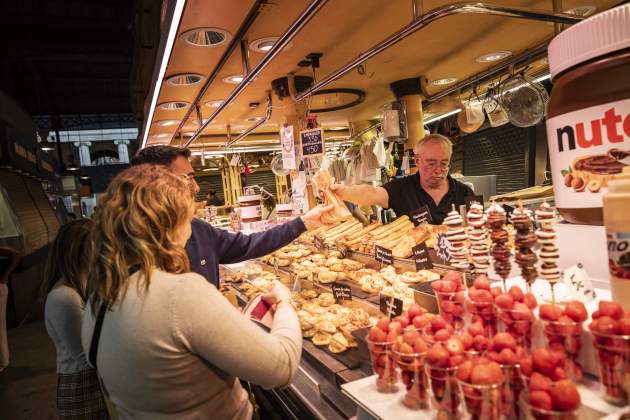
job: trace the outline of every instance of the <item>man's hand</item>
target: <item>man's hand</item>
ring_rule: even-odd
[[[348,187],[342,184],[336,183],[337,184],[333,184],[330,186],[330,190],[342,200],[349,201],[350,201],[347,196]]]
[[[322,215],[323,215],[333,210],[333,205],[322,206],[324,205],[319,205],[308,211],[305,215],[301,216],[302,220],[306,226],[307,230],[312,230],[320,227],[325,224],[322,220]]]

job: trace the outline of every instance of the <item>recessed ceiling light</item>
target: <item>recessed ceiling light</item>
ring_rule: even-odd
[[[162,139],[171,136],[171,134],[167,133],[160,133],[158,134],[154,134],[150,135],[151,138],[158,139]]]
[[[595,6],[589,5],[584,5],[582,6],[578,6],[568,10],[564,13],[570,14],[577,15],[575,16],[585,17],[589,16],[594,13],[597,9]]]
[[[164,120],[160,120],[155,122],[155,125],[163,127],[169,126],[173,126],[179,124],[180,121],[176,119],[168,119]]]
[[[160,103],[157,107],[163,110],[179,110],[185,108],[190,105],[188,104],[190,103],[183,101],[174,101],[170,102]]]
[[[212,108],[217,108],[225,101],[221,100],[212,100],[207,102],[206,101],[205,105]]]
[[[456,82],[457,80],[457,78],[450,77],[452,78],[445,78],[433,80],[431,83],[432,85],[439,86],[448,85]]]
[[[223,77],[223,81],[226,83],[233,84],[238,84],[242,82],[244,78],[244,76],[242,75],[231,75],[224,78]]]
[[[171,76],[166,79],[167,83],[174,86],[189,86],[194,85],[204,80],[204,76],[197,74],[190,73],[188,74],[180,74]]]
[[[498,51],[486,54],[485,54],[476,58],[475,61],[479,63],[493,62],[501,60],[510,56],[513,53],[510,51]]]
[[[251,50],[261,53],[267,53],[273,46],[278,39],[278,37],[267,37],[258,39],[251,42],[249,46]]]
[[[251,117],[246,119],[247,122],[258,122],[264,119],[264,117]]]
[[[204,47],[213,47],[224,43],[230,38],[230,34],[225,30],[218,28],[196,28],[182,33],[181,37],[190,45]]]

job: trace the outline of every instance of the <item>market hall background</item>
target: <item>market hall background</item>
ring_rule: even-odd
[[[166,138],[175,146],[185,143],[184,133],[194,133],[202,122],[216,109],[203,100],[199,111],[192,109],[189,121],[168,123],[168,107],[158,109],[162,123],[153,131],[146,126],[148,110],[160,104],[151,102],[155,93],[156,69],[163,58],[169,24],[178,2],[112,0],[100,3],[57,0],[4,4],[2,18],[4,39],[0,94],[0,246],[18,249],[22,257],[16,270],[8,277],[9,295],[6,312],[12,363],[0,376],[0,411],[28,418],[40,418],[45,410],[54,416],[54,349],[43,331],[40,289],[45,255],[60,226],[74,217],[89,217],[108,181],[128,165],[129,160],[149,137],[148,144],[158,144]],[[471,133],[461,131],[459,115],[443,116],[456,108],[431,113],[429,104],[424,102],[424,124],[404,120],[393,150],[394,167],[400,168],[405,160],[406,140],[424,130],[444,134],[454,142],[450,173],[459,173],[475,186],[488,186],[487,198],[550,183],[544,120],[525,129],[509,123],[495,128],[485,121]],[[420,101],[424,83],[418,76],[426,71],[430,82],[453,76],[431,71],[431,65],[420,63],[428,57],[405,63],[403,72],[391,76],[385,69],[411,49],[408,41],[392,54],[353,73],[357,85],[340,83],[334,87],[360,90],[360,94],[332,92],[339,111],[314,112],[332,150],[343,151],[358,140],[350,137],[382,118],[382,111],[394,109],[393,102]],[[196,180],[202,189],[196,197],[200,203],[211,189],[226,203],[226,215],[246,186],[263,185],[275,201],[281,202],[293,182],[273,172],[270,153],[278,152],[274,148],[249,153],[236,169],[225,166],[215,155],[193,155]],[[198,50],[180,38],[176,53],[195,55],[213,53],[216,57],[190,61],[202,71],[174,67],[165,76],[189,72],[202,75],[204,83],[222,51],[236,33],[255,3],[261,6],[259,20],[267,23],[273,11],[279,18],[267,36],[276,39],[307,2],[292,5],[240,1],[230,28],[220,46]],[[210,129],[198,149],[212,151],[264,118],[266,91],[274,89],[271,83],[240,101],[238,114]],[[354,56],[373,41],[368,39],[353,50],[327,51],[317,59],[298,37],[293,48],[303,53],[298,61],[292,54],[273,77],[295,69],[317,80]],[[483,39],[482,32],[496,21],[481,19],[472,33],[428,61],[462,62],[459,80],[465,82],[495,65],[474,62],[474,52],[459,52],[454,47],[479,40],[487,48],[494,40]],[[370,1],[347,25],[365,20],[375,24],[377,11],[386,6],[386,20],[375,36],[379,39],[420,13],[448,2],[426,2],[424,10],[412,10],[410,2],[393,2],[392,6]],[[278,133],[284,117],[280,112],[242,143],[243,147],[264,148],[279,142]],[[553,26],[540,31],[514,48],[513,55],[533,48],[553,35]],[[532,62],[531,75],[545,77],[544,54],[517,61],[519,69]],[[418,33],[414,39],[438,41],[440,35],[465,20],[449,23],[445,20],[440,32]],[[415,78],[418,86],[397,96],[393,82]],[[186,29],[221,26],[214,22],[188,21]],[[500,80],[498,73],[477,84],[480,92]],[[199,84],[192,85],[181,99],[188,103],[194,101]],[[252,69],[262,55],[245,47]],[[462,87],[461,100],[471,99],[474,82]],[[520,32],[528,28],[501,21],[499,34],[515,25]],[[222,100],[225,89],[235,86],[223,83],[212,100]],[[601,10],[614,6],[617,1],[597,2]],[[25,399],[34,392],[42,400],[39,405]],[[330,103],[330,97],[311,105],[312,110]],[[319,24],[331,18],[332,11],[324,9]],[[253,25],[248,42],[264,29]],[[540,81],[548,93],[552,90],[549,77]],[[551,10],[551,2],[539,1],[536,7]],[[359,79],[375,72],[378,82]],[[582,5],[566,0],[566,10]],[[228,2],[216,2],[218,6],[230,11]],[[434,94],[444,85],[435,84],[430,88]],[[239,50],[229,60],[241,61]],[[272,141],[264,142],[269,133],[276,133]],[[238,74],[242,69],[231,64],[231,70]],[[226,135],[226,121],[233,133]],[[332,0],[327,7],[340,6]]]

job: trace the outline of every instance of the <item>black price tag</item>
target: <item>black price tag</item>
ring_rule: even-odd
[[[437,256],[446,263],[450,263],[450,242],[445,234],[439,234],[437,240],[436,248]]]
[[[313,239],[314,245],[316,248],[320,249],[320,250],[325,248],[324,240],[316,235]]]
[[[306,130],[300,132],[300,138],[302,150],[302,157],[310,157],[322,155],[324,151],[324,138],[323,129],[319,128],[318,129]]]
[[[429,250],[424,242],[419,244],[412,248],[412,257],[415,263],[416,271],[424,270],[433,268],[433,265],[429,255]]]
[[[387,295],[381,294],[379,295],[380,311],[390,318],[395,317],[399,315],[403,312],[403,300]]]
[[[483,207],[484,205],[484,199],[483,195],[471,195],[473,196],[469,196],[465,197],[465,201],[466,209],[467,213],[470,210],[471,204],[475,202],[479,204]]]
[[[350,286],[340,284],[340,283],[335,282],[331,284],[332,293],[337,303],[342,303],[342,301],[352,301],[352,295]]]
[[[415,226],[429,224],[432,220],[431,214],[429,208],[425,205],[409,213],[409,216]]]
[[[383,247],[378,245],[375,245],[375,260],[380,262],[384,264],[390,265],[393,264],[393,259],[392,250]]]

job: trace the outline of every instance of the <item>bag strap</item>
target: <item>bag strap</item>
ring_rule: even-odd
[[[92,366],[97,370],[97,359],[98,347],[100,339],[101,331],[104,319],[107,310],[107,306],[104,302],[100,306],[97,317],[93,333],[89,351],[89,361]]]

